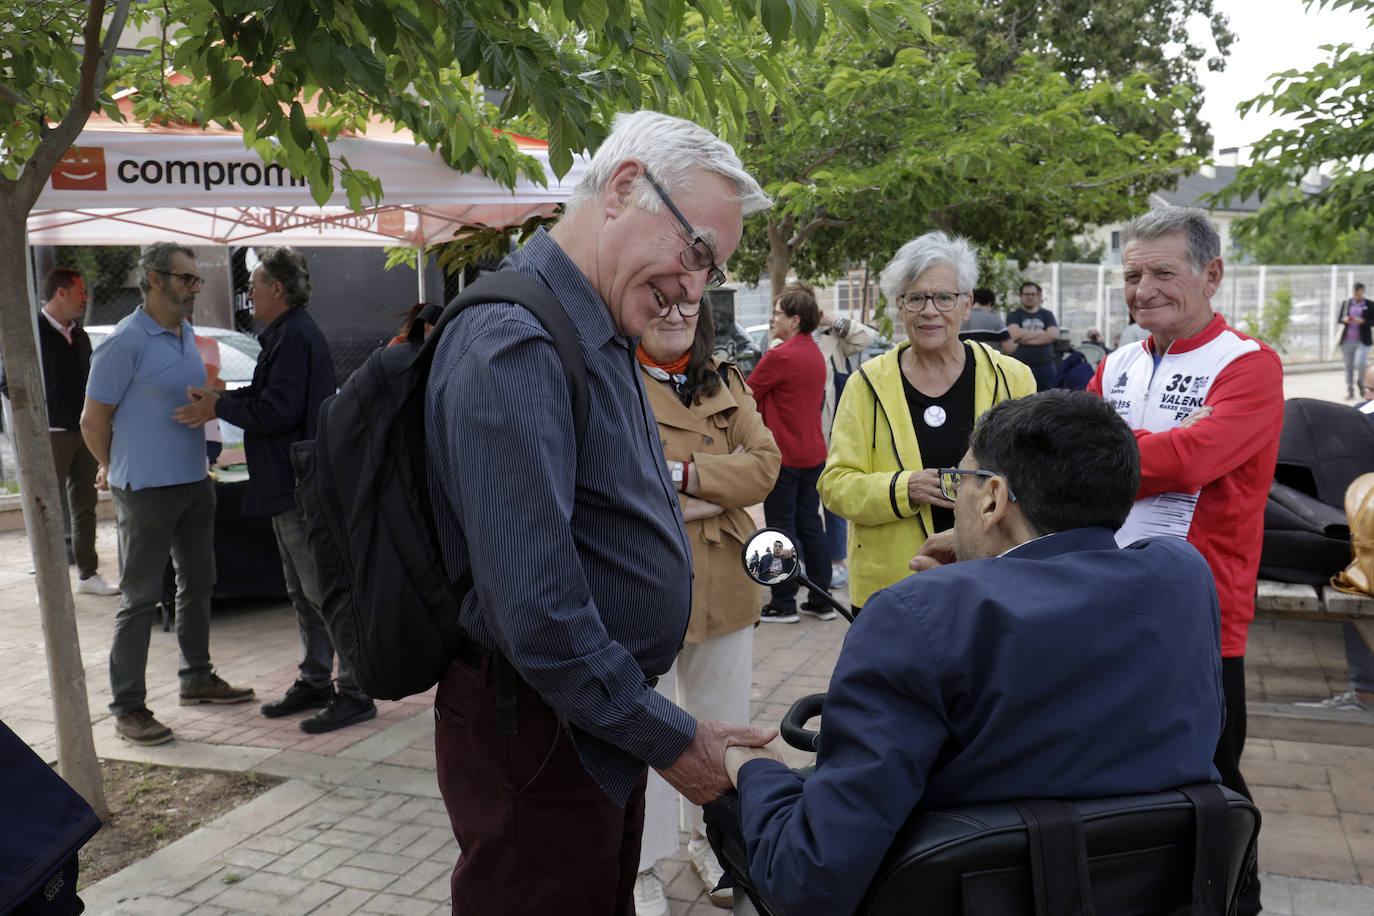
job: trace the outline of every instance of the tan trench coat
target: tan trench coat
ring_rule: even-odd
[[[710,397],[685,407],[667,382],[657,381],[645,372],[644,379],[667,460],[694,462],[701,489],[696,496],[725,508],[719,515],[687,522],[685,526],[692,547],[694,568],[693,605],[685,641],[697,643],[753,625],[759,618],[759,589],[746,575],[742,560],[743,545],[756,526],[744,508],[761,502],[774,486],[780,465],[780,454],[772,435],[763,423],[751,394],[738,368],[728,366],[729,384]],[[740,454],[731,454],[739,444],[746,450]],[[678,494],[682,504],[693,497]]]

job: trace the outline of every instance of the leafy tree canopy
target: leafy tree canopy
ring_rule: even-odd
[[[1282,188],[1269,197],[1256,216],[1237,221],[1232,228],[1233,244],[1241,258],[1251,263],[1268,264],[1374,264],[1374,227],[1340,230],[1332,234],[1327,231],[1333,218],[1325,207],[1297,188]],[[1283,213],[1282,219],[1268,216],[1271,209]]]
[[[1374,133],[1369,128],[1369,113],[1374,103],[1374,47],[1360,48],[1342,44],[1328,47],[1330,59],[1305,72],[1291,69],[1275,75],[1269,91],[1239,106],[1242,113],[1266,111],[1295,118],[1299,126],[1271,131],[1253,146],[1251,164],[1238,170],[1235,181],[1217,196],[1218,203],[1255,194],[1271,195],[1248,228],[1247,245],[1273,233],[1278,239],[1288,236],[1290,224],[1304,225],[1311,250],[1319,252],[1335,247],[1346,232],[1374,227],[1374,173],[1368,169],[1374,150]],[[1322,0],[1320,7],[1365,11],[1374,22],[1374,0]],[[1315,167],[1330,175],[1330,181],[1317,189],[1304,188],[1304,179]],[[1282,189],[1301,189],[1312,193],[1275,194]]]

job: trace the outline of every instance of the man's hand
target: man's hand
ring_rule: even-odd
[[[175,410],[172,415],[177,421],[192,428],[198,428],[216,418],[215,403],[220,396],[219,392],[205,387],[188,386],[187,391],[189,403]]]
[[[1213,411],[1212,407],[1204,405],[1180,421],[1179,426],[1185,428],[1190,427],[1203,419],[1210,416]]]
[[[102,464],[98,466],[94,482],[95,489],[108,491],[108,467]]]
[[[777,736],[777,729],[710,721],[700,721],[691,742],[670,766],[657,770],[662,777],[693,804],[701,805],[713,800],[731,789],[732,784],[725,771],[725,748],[734,746],[763,747]]]
[[[755,759],[768,759],[775,760],[781,763],[786,763],[778,753],[768,748],[732,746],[726,749],[725,758],[725,763],[728,776],[732,785],[738,788],[738,774],[741,767],[746,763]]]
[[[956,557],[953,550],[954,540],[954,533],[952,529],[936,533],[927,538],[919,552],[909,563],[909,568],[914,572],[919,572],[956,562]]]
[[[692,521],[719,515],[724,511],[723,507],[713,502],[687,495],[682,501],[682,512],[684,522]]]
[[[953,509],[954,505],[952,501],[945,499],[940,489],[939,476],[937,469],[923,469],[912,473],[908,483],[908,500],[913,504],[927,503],[933,506],[940,506]]]

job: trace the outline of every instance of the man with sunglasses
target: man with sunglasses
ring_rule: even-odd
[[[814,775],[804,779],[761,748],[729,748],[725,760],[739,792],[740,825],[749,855],[748,879],[776,911],[798,916],[853,912],[900,828],[913,814],[974,803],[1039,798],[1083,798],[1150,792],[1219,778],[1211,761],[1224,709],[1218,643],[1219,607],[1206,562],[1193,547],[1174,537],[1145,540],[1121,550],[1113,535],[1131,509],[1141,470],[1133,433],[1109,405],[1084,392],[1050,391],[996,404],[979,419],[959,467],[940,469],[940,489],[954,502],[955,526],[928,539],[911,565],[919,573],[874,594],[851,628],[829,684]]]
[[[93,353],[81,423],[83,438],[98,464],[96,487],[110,490],[115,507],[123,568],[109,666],[116,733],[134,744],[155,745],[172,740],[172,732],[146,708],[145,672],[149,641],[169,550],[174,562],[178,584],[176,614],[181,705],[239,703],[253,699],[254,690],[230,686],[214,672],[209,655],[210,597],[216,574],[213,548],[215,492],[207,467],[204,430],[185,427],[173,418],[173,409],[185,401],[187,386],[204,386],[207,378],[190,322],[196,295],[203,284],[191,248],[166,242],[148,246],[139,263],[140,288],[146,296],[143,305],[118,323]]]
[[[459,615],[466,640],[439,684],[436,700],[436,775],[462,853],[451,882],[454,913],[562,913],[631,916],[639,860],[647,763],[693,803],[709,801],[729,788],[722,761],[726,743],[765,743],[772,730],[696,721],[651,687],[670,666],[683,640],[691,608],[692,556],[674,492],[686,484],[668,469],[634,353],[650,320],[683,303],[699,303],[723,272],[742,235],[742,217],[771,203],[728,145],[695,124],[651,111],[618,116],[553,229],[537,233],[502,265],[547,285],[563,306],[578,335],[588,378],[589,408],[586,430],[579,447],[563,371],[549,335],[529,311],[500,302],[471,306],[447,326],[438,345],[426,394],[425,419],[432,507],[448,576],[474,582]]]

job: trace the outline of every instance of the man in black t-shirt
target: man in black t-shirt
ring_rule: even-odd
[[[1021,307],[1008,313],[1007,324],[1011,339],[1019,345],[1013,355],[1027,365],[1035,376],[1038,390],[1045,390],[1052,386],[1055,374],[1053,362],[1054,343],[1059,337],[1056,319],[1049,310],[1041,307],[1042,288],[1034,281],[1024,281],[1020,290]]]

